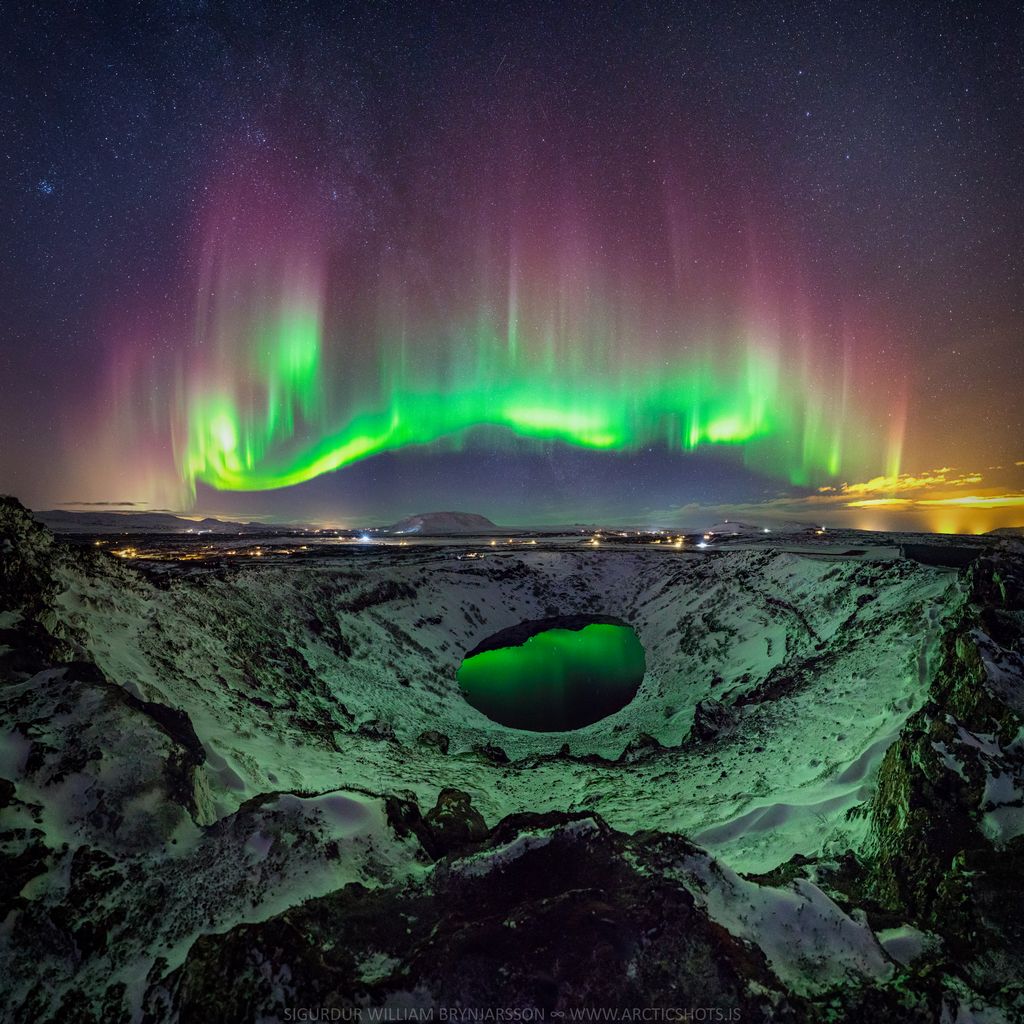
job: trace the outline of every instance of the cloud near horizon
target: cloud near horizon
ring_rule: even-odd
[[[949,467],[943,468],[917,475],[905,474],[877,476],[867,481],[853,484],[845,483],[837,487],[827,486],[819,488],[820,494],[834,494],[844,496],[885,495],[887,500],[898,493],[921,490],[938,486],[959,487],[981,483],[983,478],[981,473],[974,472],[952,476],[956,471]]]
[[[57,503],[58,508],[74,509],[83,508],[105,508],[109,509],[130,508],[134,509],[146,507],[150,503],[143,501],[65,501]],[[151,511],[165,511],[155,509]]]
[[[990,484],[981,472],[968,472],[947,466],[919,473],[875,477],[869,480],[819,488],[818,492],[805,495],[781,494],[761,502],[706,505],[691,503],[666,511],[666,516],[678,523],[689,517],[698,525],[706,525],[710,519],[751,519],[756,523],[788,519],[817,523],[827,519],[837,519],[844,524],[854,525],[858,515],[873,512],[896,514],[890,523],[930,522],[944,510],[969,515],[972,510],[991,513],[999,510],[1013,518],[1016,510],[1024,510],[1024,492],[1017,470],[1024,467],[1024,461],[1018,461],[1010,472]]]

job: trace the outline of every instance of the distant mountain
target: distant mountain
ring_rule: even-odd
[[[768,533],[801,533],[815,530],[817,525],[795,521],[776,521],[767,526],[748,523],[736,520],[725,520],[712,525],[706,532],[722,535],[738,535],[742,536]]]
[[[764,532],[764,527],[736,520],[724,520],[713,524],[708,528],[706,532],[718,535],[741,535],[760,534]]]
[[[1011,526],[1009,527],[1000,527],[987,532],[989,536],[1006,537],[1024,537],[1024,526]]]
[[[34,518],[55,532],[64,534],[133,533],[197,533],[201,532],[222,533],[264,533],[270,530],[287,528],[264,524],[227,521],[210,518],[194,520],[168,513],[152,512],[140,512],[45,510],[32,513]]]
[[[399,534],[442,535],[449,534],[488,533],[498,531],[499,527],[486,517],[477,514],[451,511],[416,514],[405,518],[387,528],[388,533]]]

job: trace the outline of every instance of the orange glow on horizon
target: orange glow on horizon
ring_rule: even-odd
[[[995,496],[971,495],[937,499],[921,499],[916,503],[923,506],[963,507],[986,508],[990,509],[999,508],[1024,507],[1024,495],[1018,494],[1004,494]]]
[[[898,498],[878,498],[874,499],[865,499],[846,503],[847,507],[854,508],[885,507],[905,507],[913,504],[912,499]]]

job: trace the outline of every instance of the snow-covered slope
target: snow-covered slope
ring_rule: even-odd
[[[944,610],[957,596],[954,575],[905,562],[877,563],[809,557],[768,550],[666,559],[644,552],[530,552],[464,560],[442,553],[387,553],[290,567],[249,564],[225,573],[192,574],[156,586],[119,565],[93,576],[70,575],[56,603],[62,620],[77,631],[102,672],[142,698],[186,709],[205,746],[216,814],[228,813],[249,796],[282,785],[325,788],[351,783],[375,790],[409,789],[428,804],[446,784],[465,789],[490,819],[526,809],[598,808],[611,824],[628,829],[644,824],[695,833],[739,867],[760,871],[831,838],[849,843],[845,811],[865,798],[871,774],[907,714],[924,699],[929,652]],[[491,633],[526,619],[581,612],[622,617],[634,626],[647,652],[648,673],[636,699],[620,713],[576,732],[537,734],[504,728],[485,718],[463,701],[454,677],[463,654]],[[690,734],[700,705],[728,708],[730,723],[710,743]],[[649,736],[671,752],[647,749],[624,790],[614,761]],[[445,734],[453,756],[440,760],[416,739],[427,730]],[[499,747],[511,760],[533,759],[528,773],[472,753],[482,747]],[[633,788],[645,793],[640,817]]]

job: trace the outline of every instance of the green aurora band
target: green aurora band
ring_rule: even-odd
[[[201,375],[182,394],[176,450],[181,476],[193,492],[197,481],[221,490],[256,491],[293,486],[377,454],[417,445],[464,446],[480,428],[499,428],[538,442],[559,442],[596,450],[626,452],[658,444],[683,452],[709,445],[742,446],[743,461],[752,468],[802,486],[837,477],[849,460],[879,464],[880,452],[851,451],[850,435],[862,439],[866,432],[853,428],[845,397],[816,385],[810,370],[786,371],[777,346],[747,337],[672,360],[653,360],[657,365],[617,365],[603,352],[610,346],[553,345],[550,338],[524,339],[522,330],[503,330],[480,320],[450,348],[443,372],[435,365],[417,368],[403,346],[382,346],[377,360],[376,387],[365,387],[361,403],[349,402],[345,422],[331,417],[332,381],[339,377],[323,366],[321,315],[308,303],[238,329],[219,373]],[[238,338],[247,339],[239,373]]]

